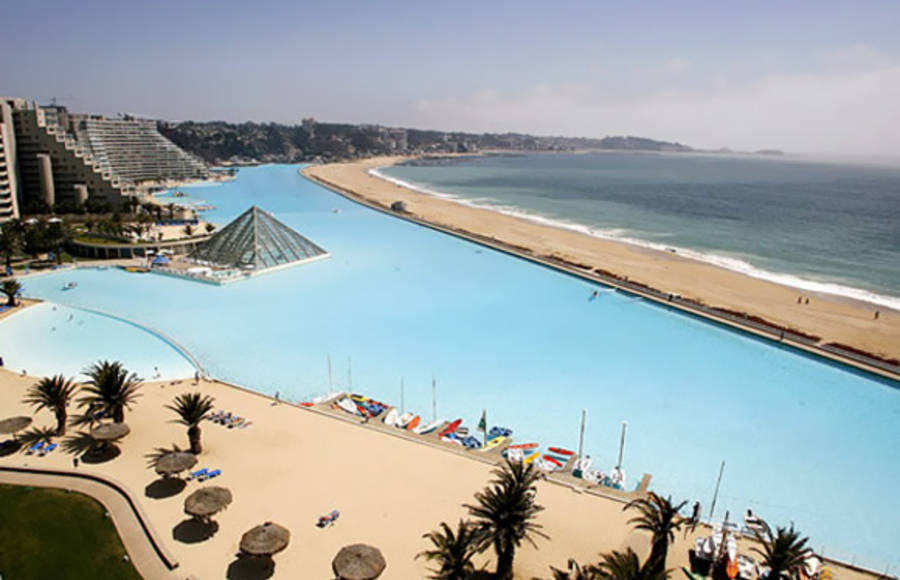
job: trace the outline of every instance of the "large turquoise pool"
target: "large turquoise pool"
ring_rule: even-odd
[[[331,356],[333,388],[349,387],[399,405],[401,377],[405,384],[405,406],[431,417],[431,381],[436,378],[438,415],[447,418],[463,417],[473,427],[484,408],[491,423],[512,427],[520,439],[576,448],[581,408],[588,411],[586,447],[598,467],[608,470],[615,462],[621,421],[629,422],[625,465],[632,483],[650,471],[655,489],[678,499],[699,500],[708,509],[721,459],[727,462],[716,516],[739,518],[748,507],[776,524],[796,523],[825,554],[879,567],[900,565],[900,495],[894,490],[900,473],[900,391],[897,384],[873,379],[617,293],[603,293],[591,302],[592,284],[363,208],[300,177],[296,165],[242,169],[236,182],[187,192],[217,206],[208,216],[221,224],[256,203],[331,252],[333,258],[220,287],[167,277],[85,269],[25,280],[26,294],[69,307],[92,308],[145,325],[181,343],[212,376],[285,398],[304,399],[329,390],[328,360]],[[87,352],[62,332],[22,332],[30,314],[27,310],[0,324],[0,346],[8,367],[19,368],[23,356],[31,373],[72,372],[100,356],[119,357],[147,369],[160,357],[159,351],[128,346],[142,331],[128,324],[84,324],[84,340],[97,340],[97,349]],[[192,372],[179,355],[169,361],[174,370]],[[76,290],[61,291],[67,281],[78,281]]]

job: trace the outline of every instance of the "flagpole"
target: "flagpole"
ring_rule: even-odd
[[[721,482],[725,465],[725,460],[723,459],[721,463],[714,494],[713,499],[711,505],[709,519],[711,525],[713,521],[714,512]]]
[[[625,441],[626,430],[627,426],[627,422],[623,420],[620,440],[619,453],[618,458],[617,469],[621,469],[622,464],[623,460],[623,456]]]
[[[583,446],[585,429],[586,415],[586,409],[582,409],[581,425],[578,451],[578,455],[579,459],[583,457]]]
[[[482,425],[483,425],[481,429],[483,433],[483,445],[486,445],[487,420],[486,417],[486,409],[483,409],[482,422],[481,420]]]

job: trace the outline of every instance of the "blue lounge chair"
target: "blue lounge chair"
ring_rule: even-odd
[[[207,474],[209,468],[203,468],[196,471],[188,474],[188,476],[184,479],[191,480],[199,478]]]
[[[202,481],[208,480],[216,477],[222,473],[221,469],[216,469],[212,471],[210,471],[203,476],[201,478]]]
[[[59,445],[56,443],[51,443],[43,448],[40,452],[39,454],[40,456],[44,456],[56,449]]]
[[[42,448],[45,442],[40,440],[39,442],[35,443],[26,450],[26,455],[31,455],[42,450]]]

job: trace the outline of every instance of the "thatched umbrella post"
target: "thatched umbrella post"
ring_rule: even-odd
[[[363,544],[355,544],[343,547],[332,561],[332,569],[339,580],[376,580],[386,568],[386,562],[381,552],[377,548]]]
[[[211,486],[199,489],[194,492],[185,499],[184,506],[185,513],[207,524],[213,515],[226,508],[232,501],[232,493],[227,489],[223,487]]]

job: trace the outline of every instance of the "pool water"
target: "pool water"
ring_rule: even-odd
[[[586,450],[605,472],[615,464],[621,421],[629,422],[624,464],[633,485],[645,471],[653,474],[652,488],[677,500],[699,500],[708,511],[721,460],[727,461],[717,509],[717,520],[729,509],[734,520],[748,508],[775,524],[795,523],[824,554],[874,566],[899,565],[895,546],[900,545],[900,500],[893,490],[900,471],[900,391],[896,382],[874,379],[618,293],[605,293],[590,301],[595,285],[365,208],[300,177],[296,165],[242,169],[234,182],[186,191],[218,207],[205,217],[222,225],[256,203],[333,254],[330,259],[275,272],[221,287],[157,275],[86,269],[24,280],[26,294],[67,306],[92,308],[144,324],[179,341],[212,376],[287,399],[305,399],[332,389],[351,389],[399,405],[403,379],[405,407],[431,419],[433,378],[437,383],[437,416],[450,419],[462,416],[472,429],[485,408],[489,423],[512,427],[518,440],[577,448],[581,409],[587,409]],[[85,321],[93,351],[57,331],[25,332],[32,315],[26,310],[0,325],[7,367],[18,368],[16,357],[26,357],[32,374],[82,368],[103,355],[147,368],[164,359],[157,349],[130,346],[144,339],[133,325],[110,329],[110,319]],[[181,372],[176,353],[167,372]],[[75,290],[61,291],[67,281],[79,282]]]

